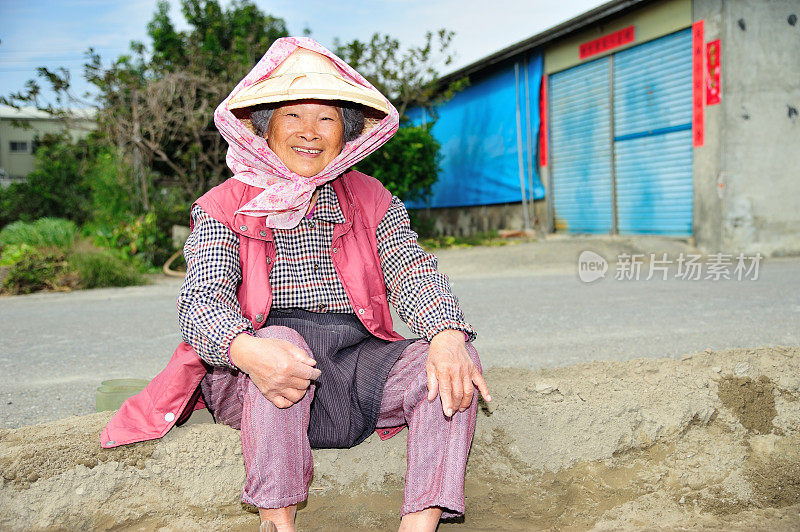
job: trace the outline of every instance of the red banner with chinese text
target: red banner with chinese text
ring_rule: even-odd
[[[720,40],[718,39],[706,44],[706,105],[714,105],[720,103],[720,75],[721,71],[720,60],[721,55],[720,50]]]
[[[625,28],[579,45],[579,58],[584,59],[624,45],[634,41],[634,26],[632,25]]]
[[[699,147],[704,145],[704,95],[705,91],[704,82],[704,20],[699,20],[692,25],[692,83],[693,103],[692,124],[693,146]]]

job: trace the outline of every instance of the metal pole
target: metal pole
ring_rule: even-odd
[[[515,71],[516,109],[517,146],[518,167],[522,202],[524,225],[525,232],[530,229],[529,218],[525,187],[525,181],[523,161],[522,150],[521,125],[520,96],[519,98],[519,63],[515,61]]]
[[[545,190],[547,206],[547,229],[549,233],[556,233],[555,220],[554,191],[553,155],[550,132],[553,113],[552,108],[552,99],[550,91],[550,76],[545,74],[543,68],[543,75],[541,83],[543,84],[542,90],[539,97],[544,99],[544,116],[540,115],[540,119],[544,118],[544,128],[540,129],[545,137],[545,143],[547,151],[547,166],[543,168],[543,174],[545,177],[546,188]]]
[[[527,160],[528,182],[528,192],[530,195],[528,199],[532,203],[534,199],[532,196],[533,192],[533,153],[532,140],[533,132],[531,128],[531,108],[529,82],[528,73],[530,56],[526,56],[525,73],[525,97],[526,119]]]
[[[611,234],[618,234],[618,214],[617,205],[616,174],[615,161],[616,157],[615,148],[615,121],[614,76],[614,54],[609,55],[609,102],[610,124],[610,151],[611,155],[610,168],[612,215],[612,227]]]

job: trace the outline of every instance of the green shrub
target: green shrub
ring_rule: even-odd
[[[69,258],[69,267],[77,274],[79,285],[83,288],[114,287],[144,284],[146,280],[134,264],[106,250],[76,251]]]
[[[86,182],[86,174],[94,159],[97,149],[97,142],[88,138],[73,142],[63,137],[47,135],[40,140],[41,144],[35,154],[34,170],[28,174],[24,182],[12,184],[7,193],[0,197],[0,226],[19,220],[29,221],[48,216],[70,219],[80,224],[88,219],[90,205],[89,188]]]
[[[15,294],[27,294],[35,291],[61,288],[64,284],[64,277],[67,271],[64,251],[57,248],[36,248],[26,247],[11,268],[2,285],[3,290]]]
[[[507,240],[500,238],[497,231],[492,231],[488,232],[480,232],[469,236],[459,237],[442,235],[425,238],[420,238],[419,242],[422,247],[429,250],[435,249],[456,248],[480,246],[503,246],[509,243]]]
[[[158,238],[158,231],[155,214],[149,213],[144,215],[137,216],[129,215],[123,217],[114,225],[98,223],[88,224],[84,227],[84,235],[92,237],[94,245],[118,252],[123,258],[128,259],[137,257],[148,264],[152,264],[153,251]]]
[[[133,189],[131,177],[133,170],[123,157],[118,154],[117,150],[109,147],[103,147],[98,152],[88,168],[85,178],[90,190],[90,212],[89,221],[113,226],[134,213],[139,212],[141,207],[138,189]]]
[[[421,199],[429,195],[432,185],[437,181],[440,165],[439,144],[426,126],[404,126],[399,129],[392,139],[380,149],[356,165],[356,169],[378,179],[393,194],[405,201]]]
[[[0,266],[12,266],[21,260],[26,252],[35,249],[31,246],[23,243],[24,244],[15,244],[4,246],[0,255]]]
[[[33,247],[50,247],[69,248],[73,244],[78,231],[74,222],[68,220],[55,218],[42,218],[32,222],[19,221],[9,224],[0,231],[0,245],[5,246],[26,244]]]

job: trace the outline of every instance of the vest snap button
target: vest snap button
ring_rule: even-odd
[[[174,421],[175,418],[175,414],[171,412],[169,412],[164,415],[164,418],[167,423]]]
[[[358,308],[358,313],[363,315],[365,313],[365,309],[361,308],[359,310]]]
[[[241,225],[240,228],[241,231],[247,231],[248,229],[249,228],[245,225]]]
[[[267,256],[266,261],[268,264],[271,263],[272,260],[269,256],[268,258]]]
[[[264,315],[260,313],[255,316],[256,321],[260,323],[264,320]]]
[[[332,249],[333,253],[337,253],[338,252],[338,248],[335,247]]]
[[[267,236],[267,232],[265,230],[262,230],[258,232],[261,237],[265,237]]]

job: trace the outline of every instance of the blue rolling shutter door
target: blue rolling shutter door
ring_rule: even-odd
[[[612,231],[611,145],[609,60],[605,57],[550,76],[550,130],[552,201],[556,231],[565,230],[574,233],[607,233]]]
[[[660,234],[681,236],[690,235],[692,231],[692,157],[691,112],[692,94],[691,33],[689,29],[614,54],[614,161],[617,208],[617,229],[620,234]]]

